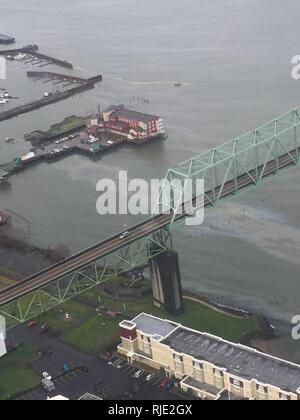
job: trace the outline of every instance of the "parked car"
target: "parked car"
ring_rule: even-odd
[[[144,374],[144,371],[142,370],[138,370],[133,376],[133,378],[138,379]]]
[[[34,321],[30,321],[27,325],[27,328],[32,329],[30,328],[34,328],[37,324],[37,321],[36,320],[32,320]]]
[[[71,369],[69,365],[65,363],[62,367],[62,369],[63,373],[67,373],[71,371]]]
[[[160,389],[166,389],[166,388],[168,385],[170,381],[170,380],[169,378],[165,378],[160,384]]]
[[[150,382],[155,376],[154,374],[148,374],[146,378],[145,379],[146,382]]]
[[[166,389],[170,389],[174,387],[175,383],[172,379],[170,380],[169,381],[167,385],[166,384]]]
[[[42,377],[51,381],[51,379],[52,379],[50,374],[46,372],[43,372],[42,376],[44,376]]]

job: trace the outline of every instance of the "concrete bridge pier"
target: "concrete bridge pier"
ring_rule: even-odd
[[[161,308],[173,315],[176,315],[184,312],[184,308],[182,290],[180,271],[178,255],[175,251],[166,251],[163,253],[156,256],[150,260],[150,268],[152,283],[154,302],[156,306]]]

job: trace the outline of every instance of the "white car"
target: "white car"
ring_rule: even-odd
[[[122,234],[118,237],[122,240],[130,236],[130,232],[128,231],[126,231],[122,233]]]
[[[138,370],[133,376],[133,378],[139,379],[144,373],[144,371],[142,370]]]
[[[44,378],[51,381],[52,378],[51,375],[50,375],[46,372],[45,372],[42,374],[43,378]]]
[[[145,379],[146,382],[151,382],[151,380],[156,376],[153,374],[148,374],[146,378]]]

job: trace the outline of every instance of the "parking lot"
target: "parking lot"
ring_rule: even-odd
[[[40,377],[42,382],[43,374],[48,374],[52,379],[56,390],[48,394],[41,385],[14,398],[20,400],[44,400],[48,397],[62,395],[74,401],[87,392],[97,395],[104,399],[113,400],[128,400],[132,399],[145,400],[168,400],[181,399],[171,394],[169,389],[161,389],[160,384],[165,379],[162,374],[143,368],[141,372],[137,375],[141,369],[131,365],[125,360],[117,356],[113,356],[110,360],[104,360],[87,353],[76,347],[48,334],[39,335],[39,329],[29,329],[24,326],[18,326],[14,331],[10,331],[9,335],[14,334],[14,340],[18,339],[23,342],[29,341],[35,344],[40,350],[36,359],[32,364],[32,368]],[[82,370],[78,367],[86,367],[88,371]],[[67,365],[68,371],[64,370]]]
[[[171,395],[168,389],[161,389],[160,385],[165,378],[162,376],[131,365],[124,360],[114,355],[109,361],[100,361],[97,370],[86,374],[78,369],[63,374],[58,370],[52,369],[48,369],[56,388],[54,393],[47,393],[41,386],[24,394],[16,399],[19,400],[44,400],[55,395],[61,395],[66,396],[71,399],[76,399],[87,390],[104,399],[114,400],[155,399],[178,399]],[[36,364],[36,368],[42,372],[45,365],[42,360],[40,367]],[[51,361],[53,367],[55,364],[55,354]],[[75,368],[69,361],[71,370]],[[106,374],[102,373],[107,370]]]
[[[114,356],[107,362],[110,367],[118,370],[120,374],[121,374],[136,380],[145,384],[160,388],[162,383],[166,378],[160,374],[152,372],[143,368],[139,368],[134,366],[130,364],[125,360],[116,356]],[[174,382],[172,386],[178,386],[178,383]]]

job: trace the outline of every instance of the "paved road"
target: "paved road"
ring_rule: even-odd
[[[23,281],[0,292],[0,307],[13,301],[20,297],[49,284],[59,278],[85,266],[123,247],[128,244],[153,233],[169,225],[172,220],[172,214],[162,214],[148,220],[130,229],[130,236],[121,240],[119,235],[113,237],[57,264],[24,280]],[[221,185],[212,190],[206,192],[204,201],[204,205],[208,206],[213,199],[221,192],[220,198],[224,198],[235,192],[243,189],[252,184],[253,180],[256,176],[256,171],[252,170],[249,174],[242,175],[236,180],[229,181],[223,186]],[[258,169],[259,173],[264,173],[263,177],[273,174],[277,168],[281,169],[292,164],[293,160],[291,156],[296,156],[296,149],[288,154],[282,155],[278,161],[272,159],[266,166],[262,166]],[[184,218],[189,212],[192,203],[186,203],[182,214],[177,215],[176,220]],[[193,205],[197,202],[195,198]]]

